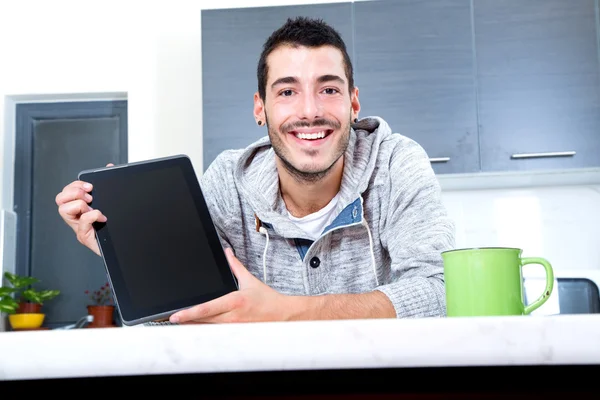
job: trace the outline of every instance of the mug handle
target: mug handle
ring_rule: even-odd
[[[542,258],[536,257],[527,257],[521,259],[521,266],[529,264],[538,264],[543,266],[545,270],[546,276],[546,284],[544,292],[534,301],[530,305],[525,305],[524,310],[524,314],[527,315],[541,306],[546,302],[552,293],[554,284],[554,276],[552,267],[550,263],[546,260]]]

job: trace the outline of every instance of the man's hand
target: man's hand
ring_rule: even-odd
[[[234,274],[238,280],[239,290],[228,294],[214,300],[177,312],[170,317],[171,322],[183,324],[188,323],[257,322],[299,320],[322,320],[372,318],[396,318],[396,313],[389,299],[380,291],[358,294],[334,294],[315,296],[290,296],[279,293],[256,278],[248,271],[234,255],[232,250],[228,248],[225,252],[230,265]]]
[[[177,312],[170,317],[170,322],[181,323],[213,323],[236,322],[255,322],[287,320],[286,299],[290,298],[277,292],[253,276],[234,255],[232,249],[227,248],[225,252],[232,270],[238,281],[239,290],[230,293],[214,300]]]
[[[93,251],[100,256],[100,251],[96,241],[95,232],[92,224],[97,221],[105,223],[107,219],[100,210],[93,209],[88,205],[92,201],[92,197],[89,192],[92,190],[92,185],[88,183],[77,180],[64,187],[62,191],[56,195],[55,200],[58,207],[59,214],[69,227],[74,231],[79,242]],[[110,162],[107,167],[114,166]]]

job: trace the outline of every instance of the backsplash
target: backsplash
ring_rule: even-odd
[[[518,247],[523,249],[523,257],[543,257],[549,260],[556,272],[572,270],[600,270],[600,185],[578,185],[576,186],[557,186],[505,189],[469,190],[443,190],[442,195],[444,204],[456,224],[456,248],[494,246]],[[532,265],[524,267],[535,274],[537,269],[542,270],[541,266]]]

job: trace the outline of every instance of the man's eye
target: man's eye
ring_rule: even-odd
[[[293,91],[288,89],[289,90],[284,90],[279,94],[285,97],[289,97],[290,96],[293,94]]]
[[[327,88],[325,89],[324,90],[325,94],[334,94],[338,93],[338,90],[333,88]]]

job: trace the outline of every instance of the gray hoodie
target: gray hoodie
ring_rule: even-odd
[[[353,124],[348,148],[345,154],[344,170],[335,219],[314,242],[290,220],[280,193],[274,152],[266,136],[244,149],[223,151],[201,176],[201,186],[214,222],[224,246],[232,247],[237,257],[251,273],[279,292],[292,295],[316,295],[334,293],[361,293],[378,290],[388,296],[395,308],[397,317],[424,317],[445,315],[445,295],[441,252],[454,247],[454,225],[448,217],[440,199],[440,188],[425,151],[415,141],[391,131],[387,123],[379,117],[367,117]],[[265,234],[257,231],[257,218],[266,229]]]

